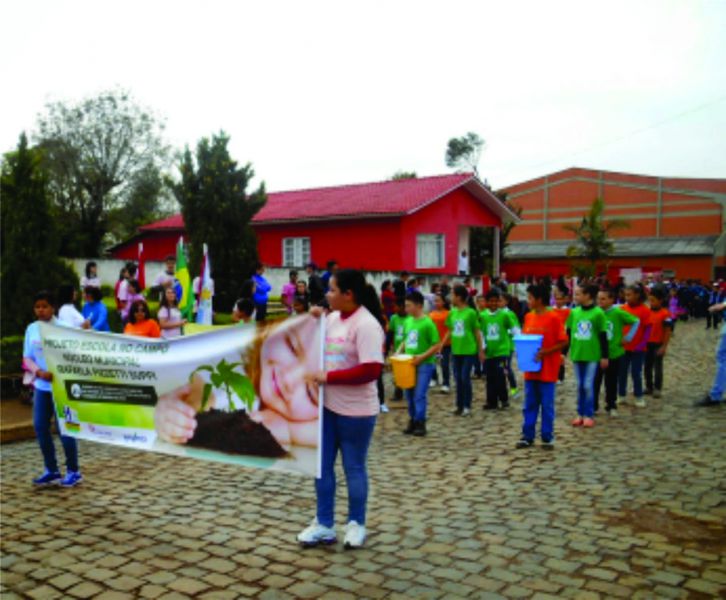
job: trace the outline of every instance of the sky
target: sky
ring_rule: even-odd
[[[291,1],[41,0],[26,2],[0,0],[0,51],[4,88],[0,98],[0,152],[13,149],[22,130],[32,133],[48,101],[75,102],[111,88],[129,89],[136,101],[164,120],[166,140],[177,150],[224,129],[231,137],[229,148],[234,159],[251,165],[269,192],[385,180],[401,169],[422,176],[451,173],[444,160],[448,140],[473,130],[487,142],[479,164],[479,174],[496,189],[573,166],[663,176],[726,178],[726,0],[490,1]]]

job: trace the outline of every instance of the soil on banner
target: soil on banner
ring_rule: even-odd
[[[194,437],[187,444],[232,454],[251,455],[275,458],[285,457],[287,453],[265,426],[252,420],[244,410],[229,412],[214,409],[197,415],[197,426]]]

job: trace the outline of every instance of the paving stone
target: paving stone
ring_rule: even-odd
[[[65,591],[65,593],[76,598],[82,598],[80,599],[91,598],[104,590],[99,585],[89,582],[83,582]]]
[[[193,596],[209,588],[209,584],[199,580],[187,577],[182,577],[171,582],[166,586],[170,589],[185,594],[191,595]]]

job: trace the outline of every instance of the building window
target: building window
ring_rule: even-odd
[[[442,234],[419,234],[417,237],[417,257],[416,262],[417,268],[443,268],[445,265],[445,236]]]
[[[306,265],[310,262],[310,238],[305,237],[303,238],[283,238],[283,267],[302,267]]]

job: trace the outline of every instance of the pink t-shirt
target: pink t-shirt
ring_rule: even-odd
[[[325,358],[325,371],[345,370],[366,363],[383,363],[384,332],[380,324],[365,307],[360,307],[344,321],[338,311],[328,314],[326,321]],[[338,414],[345,416],[371,416],[379,414],[379,404],[376,380],[362,385],[325,385],[324,407]]]
[[[283,302],[287,310],[288,314],[292,314],[292,308],[293,300],[296,290],[296,285],[290,282],[287,283],[282,286],[282,294]]]

